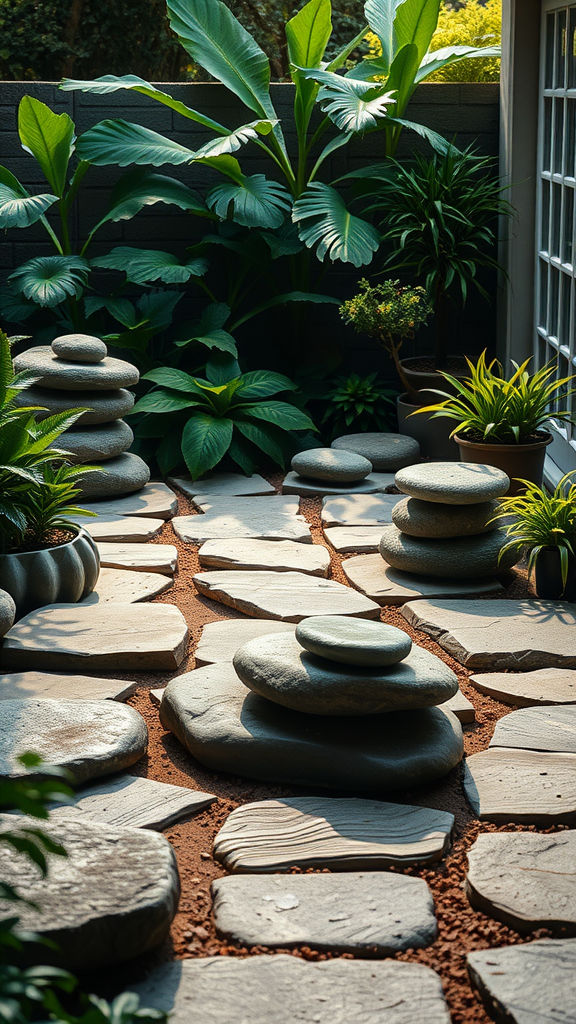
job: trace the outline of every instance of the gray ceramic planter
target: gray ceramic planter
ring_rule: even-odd
[[[44,550],[5,554],[0,554],[0,587],[13,597],[16,607],[16,619],[20,618],[36,608],[57,603],[76,603],[92,592],[98,579],[100,564],[97,546],[90,535],[80,528],[75,537],[65,544]]]

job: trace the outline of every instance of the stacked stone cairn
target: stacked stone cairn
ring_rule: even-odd
[[[390,474],[403,467],[419,461],[420,453],[418,442],[408,436],[389,433],[348,434],[336,439],[330,448],[317,448],[299,452],[291,461],[292,472],[284,479],[283,493],[322,495],[337,493],[367,493],[383,490],[394,483]]]
[[[117,497],[139,491],[149,481],[150,473],[145,461],[128,451],[133,441],[133,431],[121,418],[132,410],[135,397],[126,389],[139,381],[139,370],[126,361],[108,357],[106,345],[99,338],[81,334],[71,334],[54,339],[51,346],[38,346],[30,348],[14,359],[15,371],[32,370],[38,378],[33,386],[20,393],[19,404],[28,406],[36,405],[46,410],[46,416],[83,406],[88,409],[61,438],[59,443],[69,454],[73,463],[105,464],[101,471],[94,471],[84,477],[81,486],[83,499],[101,499]]]

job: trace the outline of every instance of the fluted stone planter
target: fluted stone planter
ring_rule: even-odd
[[[73,539],[61,545],[41,550],[16,553],[0,554],[0,587],[12,597],[15,603],[17,619],[42,606],[59,603],[76,603],[92,593],[98,579],[100,563],[97,545],[86,531],[79,529]]]

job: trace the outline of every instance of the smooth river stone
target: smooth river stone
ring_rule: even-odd
[[[349,494],[339,497],[328,497],[324,499],[321,515],[323,526],[383,526],[392,523],[392,511],[399,501],[398,495],[378,494],[371,495]]]
[[[335,581],[312,577],[300,572],[251,572],[239,570],[229,571],[224,570],[195,574],[193,579],[200,594],[249,615],[264,618],[276,618],[283,621],[299,622],[303,618],[313,615],[347,615],[364,618],[379,618],[379,606],[351,589]]]
[[[498,530],[473,537],[463,537],[440,540],[428,540],[412,537],[399,531],[395,525],[384,527],[380,543],[380,553],[383,559],[395,569],[405,572],[454,579],[465,579],[490,576],[503,572],[512,567],[520,558],[520,553],[510,550],[499,557],[507,538]]]
[[[468,970],[472,984],[478,991],[492,1018],[512,1024],[576,1024],[576,939],[545,940],[468,953]]]
[[[239,538],[206,541],[198,552],[201,568],[243,569],[285,571],[300,571],[313,576],[327,577],[330,566],[330,554],[324,546],[316,544],[303,544],[288,540],[261,540],[257,538]]]
[[[157,536],[165,524],[164,520],[133,516],[105,515],[86,517],[70,517],[70,521],[82,526],[92,537],[95,541],[143,543]]]
[[[5,591],[0,589],[0,637],[3,637],[10,629],[13,625],[16,613],[16,607],[12,596]]]
[[[52,341],[51,348],[53,352],[58,358],[75,362],[94,364],[102,361],[107,355],[107,345],[99,338],[84,334],[68,334],[56,338]]]
[[[178,511],[178,499],[174,492],[163,483],[151,482],[143,487],[141,491],[136,494],[131,494],[113,499],[87,503],[83,501],[81,506],[101,515],[108,516],[110,515],[168,520]]]
[[[171,575],[176,571],[178,556],[177,548],[173,545],[167,544],[154,544],[146,545],[135,543],[99,542],[97,545],[100,556],[100,565],[104,567],[156,573]]]
[[[407,435],[381,432],[368,432],[340,436],[332,442],[331,447],[338,450],[342,449],[359,454],[370,461],[374,471],[396,471],[404,467],[418,462],[420,457],[420,446],[415,439]]]
[[[288,948],[303,946],[317,950],[366,956],[386,957],[410,948],[424,948],[436,939],[437,927],[432,896],[425,880],[387,872],[376,872],[365,874],[304,874],[287,876],[249,875],[218,878],[212,884],[214,922],[218,935],[243,946],[262,946]]]
[[[576,754],[576,707],[570,706],[530,708],[509,713],[497,722],[493,736],[490,742],[490,747],[504,747]]]
[[[466,880],[466,892],[473,907],[519,931],[530,931],[543,928],[562,929],[568,934],[576,935],[576,831],[563,831],[554,835],[540,835],[528,832],[492,833],[480,834],[468,853],[468,872]]]
[[[353,552],[357,553],[361,552],[366,553],[378,552],[380,539],[382,531],[381,527],[344,526],[340,527],[324,528],[323,532],[326,540],[336,551],[342,554]]]
[[[415,498],[447,505],[467,505],[488,501],[506,494],[510,485],[509,477],[503,472],[495,467],[475,463],[453,462],[429,462],[401,469],[396,475],[396,485],[399,490]]]
[[[169,477],[167,481],[180,490],[189,497],[197,495],[225,495],[238,496],[271,495],[275,493],[275,488],[258,474],[247,476],[239,473],[227,472],[218,472],[196,481],[192,480],[190,476],[178,477]]]
[[[369,460],[350,451],[337,451],[331,448],[317,448],[298,453],[292,458],[291,467],[294,472],[303,477],[322,481],[335,482],[339,484],[352,483],[362,480],[372,472],[372,465]]]
[[[346,616],[320,616],[307,618],[297,625],[295,635],[298,643],[310,653],[337,663],[366,666],[386,666],[395,665],[409,655],[412,648],[412,642],[408,634],[401,630],[383,623],[366,620],[354,620]]]
[[[490,523],[498,508],[498,502],[494,501],[470,505],[441,505],[437,502],[425,501],[410,497],[399,500],[392,513],[392,522],[402,533],[415,537],[430,539],[454,538],[475,536],[489,532],[496,528],[496,523]]]
[[[122,770],[132,765],[146,753],[148,738],[147,728],[143,718],[133,708],[113,701],[99,700],[29,699],[3,700],[1,705],[0,728],[0,777],[36,774],[17,762],[18,755],[31,751],[41,756],[46,763],[67,769],[77,784]]]
[[[108,678],[101,678],[76,674],[33,672],[24,672],[0,675],[0,700],[7,700],[31,698],[50,698],[72,700],[98,700],[108,699],[123,701],[133,694],[139,685],[135,682]]]
[[[234,655],[233,664],[239,677],[246,686],[263,697],[278,704],[306,714],[334,716],[369,715],[427,707],[443,703],[458,691],[457,676],[438,658],[423,648],[414,646],[406,659],[385,669],[338,663],[311,654],[300,646],[297,638],[282,634],[272,634],[248,642]]]
[[[520,707],[528,707],[537,705],[576,704],[576,669],[549,668],[529,672],[507,673],[486,673],[470,676],[470,683],[479,691],[503,703]]]
[[[171,731],[198,761],[213,770],[278,783],[382,793],[428,783],[444,776],[460,761],[463,753],[462,729],[455,716],[438,708],[429,708],[363,717],[313,716],[290,710],[275,704],[246,689],[231,664],[219,663],[176,677],[166,687],[160,710],[161,723]]]
[[[370,599],[382,605],[401,605],[408,601],[423,598],[460,597],[466,599],[496,593],[505,594],[504,588],[500,582],[492,577],[484,577],[473,579],[448,579],[404,572],[389,565],[379,553],[362,555],[343,560],[342,569],[350,584]]]
[[[291,495],[298,495],[302,497],[329,496],[355,494],[369,494],[382,492],[394,486],[394,473],[377,473],[373,472],[363,479],[354,483],[338,483],[334,481],[321,481],[302,476],[292,471],[286,474],[282,486],[282,494]]]
[[[310,528],[302,515],[298,514],[299,503],[295,498],[281,495],[258,497],[196,496],[194,502],[202,509],[202,515],[177,516],[172,525],[180,539],[185,542],[202,544],[206,541],[219,539],[226,540],[242,538],[253,538],[275,540],[288,540],[312,543]]]
[[[92,501],[140,491],[150,480],[150,471],[146,463],[134,453],[125,452],[105,462],[105,467],[92,471],[82,478],[78,483],[81,492],[78,501],[82,506],[84,499]]]
[[[134,437],[131,428],[122,420],[118,419],[111,423],[98,426],[92,426],[79,429],[73,428],[64,432],[59,439],[58,444],[69,453],[69,461],[73,463],[106,461],[119,455],[131,447]]]
[[[438,861],[448,850],[455,816],[447,812],[416,806],[353,798],[330,798],[314,796],[277,799],[245,804],[232,811],[214,840],[214,856],[229,871],[258,873],[284,871],[296,866],[303,870],[327,868],[331,871],[381,870],[391,866],[407,866]]]
[[[52,415],[75,408],[83,407],[89,410],[81,415],[74,426],[96,425],[115,421],[130,413],[134,405],[135,399],[133,394],[126,390],[68,392],[52,390],[33,385],[15,397],[14,404],[19,407],[26,406],[38,406],[47,411],[36,413],[36,418],[40,420]]]
[[[94,969],[131,959],[160,945],[166,937],[178,906],[180,887],[175,855],[168,841],[158,833],[76,820],[69,821],[42,822],[42,831],[66,849],[67,857],[48,855],[49,869],[47,878],[42,878],[38,868],[23,856],[16,856],[9,846],[0,843],[0,865],[2,878],[10,883],[27,902],[18,903],[18,930],[32,931],[51,941],[52,947],[42,947],[42,962],[54,962],[70,970]],[[1,818],[1,827],[14,829],[14,817],[6,815]],[[0,905],[0,915],[13,912],[13,903]]]
[[[203,627],[201,638],[194,654],[197,667],[222,662],[231,662],[236,651],[248,641],[266,634],[284,632],[294,634],[294,624],[264,619],[247,619],[243,617],[207,623]]]
[[[111,602],[123,604],[127,603],[131,604],[148,600],[168,590],[173,584],[172,578],[156,571],[152,572],[134,571],[125,569],[101,568],[95,589],[80,603],[84,606]]]
[[[140,375],[136,367],[126,361],[108,357],[95,364],[81,363],[58,358],[49,346],[36,346],[25,351],[14,358],[14,367],[16,371],[33,370],[38,377],[37,384],[51,389],[68,391],[103,390],[113,390],[126,388],[137,383]]]
[[[464,786],[467,798],[479,818],[499,824],[515,822],[549,827],[558,824],[576,824],[576,754],[545,753],[519,749],[493,748],[468,757],[465,765]]]

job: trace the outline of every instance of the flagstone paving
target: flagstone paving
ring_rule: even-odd
[[[178,500],[176,495],[167,485],[157,482],[149,482],[138,493],[126,495],[122,497],[106,500],[82,502],[82,507],[106,516],[112,515],[141,517],[167,520],[176,514],[178,507]]]
[[[392,510],[401,498],[398,494],[391,494],[363,495],[349,494],[341,497],[328,497],[324,499],[321,516],[323,525],[329,527],[338,526],[373,527],[390,524],[392,520]]]
[[[503,703],[524,707],[539,705],[570,704],[576,703],[576,669],[557,668],[553,667],[529,672],[507,673],[486,673],[471,675],[469,681],[479,691]]]
[[[529,708],[512,712],[498,721],[489,747],[503,747],[576,754],[576,706],[559,706],[557,707]]]
[[[394,486],[394,473],[372,473],[356,483],[339,483],[320,480],[314,480],[291,471],[286,474],[282,487],[282,494],[286,495],[295,494],[303,497],[310,496],[343,495],[354,494],[369,494],[382,492],[389,488]]]
[[[178,555],[175,545],[161,544],[144,545],[137,543],[100,542],[97,545],[100,556],[100,562],[103,567],[160,573],[166,575],[172,575],[176,571]]]
[[[311,543],[310,529],[303,516],[298,513],[298,502],[286,496],[276,495],[271,497],[254,498],[248,497],[232,498],[225,496],[202,496],[194,499],[203,514],[187,516],[177,516],[173,521],[173,527],[182,541],[201,544],[208,540],[246,538],[254,538],[278,540],[289,540]]]
[[[158,572],[148,572],[125,569],[101,568],[95,588],[80,604],[82,606],[107,603],[133,603],[145,601],[173,587],[173,578]]]
[[[459,720],[463,724],[469,724],[475,722],[475,707],[459,689],[456,694],[440,706],[446,710],[450,710]]]
[[[495,578],[487,577],[472,579],[449,579],[406,572],[394,568],[385,561],[380,554],[363,554],[343,560],[342,568],[350,584],[369,598],[383,605],[399,605],[411,600],[450,597],[458,596],[468,600],[482,595],[504,593],[504,587]]]
[[[199,812],[212,804],[218,798],[211,794],[123,773],[94,786],[84,787],[77,792],[72,803],[50,805],[50,820],[80,820],[109,825],[152,829],[160,831],[182,818]]]
[[[576,939],[544,940],[518,945],[474,951],[468,954],[468,968],[471,980],[493,1017],[509,1024],[576,1024]]]
[[[226,495],[235,496],[246,495],[250,496],[275,494],[275,488],[258,474],[247,476],[239,473],[223,472],[210,475],[197,481],[193,481],[190,476],[176,477],[168,477],[168,483],[176,487],[189,497],[197,495]]]
[[[379,618],[379,606],[362,595],[335,581],[309,576],[301,572],[254,572],[238,570],[230,571],[222,570],[196,574],[193,578],[200,594],[249,615],[295,622],[311,615],[347,615],[369,618]]]
[[[325,527],[323,531],[325,539],[340,553],[356,552],[360,553],[377,552],[382,531],[382,527],[352,526],[343,526],[341,527]]]
[[[203,568],[243,569],[285,571],[300,571],[313,576],[327,577],[330,569],[330,554],[323,545],[298,543],[290,540],[262,540],[254,538],[211,540],[203,544],[198,553],[200,564]]]
[[[143,543],[155,537],[165,525],[165,521],[161,518],[156,519],[137,516],[128,516],[109,514],[100,514],[94,517],[70,517],[70,521],[82,527],[97,541],[103,541],[119,543]]]
[[[272,633],[293,633],[295,628],[294,623],[285,623],[271,619],[257,619],[236,618],[207,623],[203,628],[202,635],[194,655],[197,667],[220,662],[231,662],[236,651],[245,643],[257,637]]]
[[[0,700],[7,700],[27,698],[63,698],[69,700],[86,700],[107,699],[123,701],[133,694],[139,685],[135,682],[108,678],[61,673],[33,672],[16,672],[0,676]]]
[[[466,795],[474,811],[481,819],[497,823],[531,823],[547,827],[557,824],[576,824],[576,755],[492,747],[468,757],[465,763],[464,786]]]

